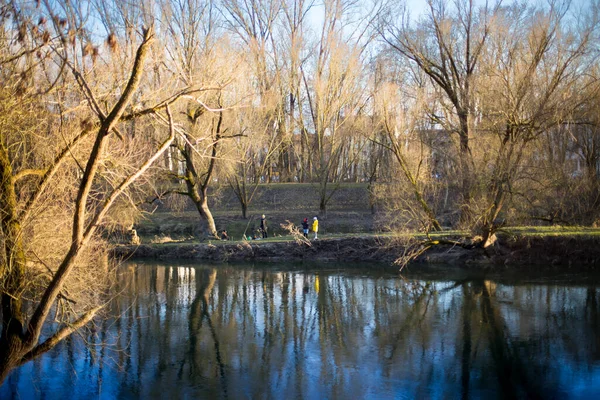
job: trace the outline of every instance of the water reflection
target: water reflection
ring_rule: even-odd
[[[513,283],[500,277],[464,276],[450,279],[438,274],[399,278],[396,273],[366,269],[328,269],[300,270],[246,266],[128,265],[119,284],[124,294],[112,303],[109,315],[121,317],[103,319],[81,337],[65,342],[60,348],[14,372],[0,390],[0,398],[397,398],[587,398],[600,396],[600,310],[596,278],[575,281],[562,279],[533,283]]]

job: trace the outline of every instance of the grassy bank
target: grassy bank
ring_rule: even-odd
[[[143,244],[139,246],[117,246],[113,254],[118,257],[133,257],[168,259],[195,259],[207,261],[317,261],[356,262],[382,262],[391,263],[405,253],[407,243],[406,236],[365,234],[361,235],[332,234],[308,243],[295,242],[290,236],[248,241],[211,241],[201,243],[193,240],[181,242]],[[411,266],[422,263],[452,265],[471,268],[506,268],[530,270],[555,269],[579,270],[600,268],[600,233],[597,229],[583,234],[579,231],[570,230],[561,234],[557,232],[548,235],[534,234],[503,233],[495,246],[484,250],[480,248],[466,249],[459,246],[434,246],[411,262]],[[458,236],[453,234],[444,236],[455,240]]]

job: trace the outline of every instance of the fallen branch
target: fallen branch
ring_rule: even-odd
[[[305,237],[298,227],[296,227],[291,221],[287,220],[285,222],[280,224],[281,228],[287,231],[293,238],[297,244],[304,244],[310,247],[312,245],[309,239]]]

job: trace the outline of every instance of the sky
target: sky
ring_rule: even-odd
[[[416,18],[423,13],[426,9],[426,1],[424,0],[406,0],[408,10],[410,10],[411,16],[414,18]]]
[[[427,0],[391,0],[399,3],[404,2],[410,14],[412,21],[417,21],[419,17],[426,13],[428,9]],[[315,4],[309,13],[309,18],[313,27],[320,27],[324,19],[323,14],[324,13],[322,3],[316,2]],[[592,1],[600,1],[600,0],[571,0],[571,5],[570,10],[576,15],[581,8],[586,9]],[[553,0],[502,0],[502,4],[505,5],[511,4],[517,2],[523,2],[532,5],[536,4],[541,5],[547,5],[548,2]],[[487,1],[490,7],[499,0],[474,0],[475,7],[484,5]],[[454,0],[446,0],[451,4]],[[570,1],[568,0],[557,0],[560,1]]]
[[[417,18],[424,13],[427,8],[426,0],[406,0],[407,7],[410,11],[412,18]],[[573,9],[576,9],[590,3],[590,0],[571,0]],[[529,0],[525,2],[531,4],[541,3],[543,4],[547,2],[547,0]],[[475,5],[481,5],[485,4],[485,0],[475,0]],[[515,2],[515,0],[504,0],[503,3],[508,4]],[[491,5],[495,3],[495,0],[488,0],[489,4]]]

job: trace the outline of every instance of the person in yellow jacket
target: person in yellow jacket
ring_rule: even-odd
[[[318,228],[319,224],[318,222],[318,218],[315,216],[313,219],[312,227],[311,228],[314,233],[314,240],[317,240],[318,232]]]

